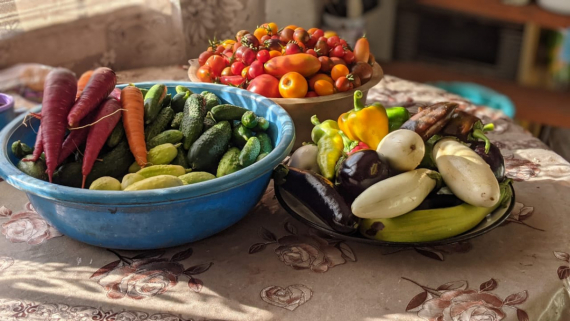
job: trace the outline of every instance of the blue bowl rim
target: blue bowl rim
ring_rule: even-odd
[[[283,108],[269,99],[257,94],[242,89],[221,85],[200,83],[164,81],[134,83],[138,87],[149,87],[157,83],[161,83],[169,87],[180,85],[191,87],[198,86],[202,90],[216,90],[250,98],[256,102],[274,110],[282,124],[280,141],[271,153],[259,162],[254,165],[220,178],[195,184],[154,190],[127,192],[98,191],[69,187],[55,184],[36,179],[20,171],[8,158],[8,139],[21,125],[26,113],[17,117],[0,132],[0,176],[17,189],[45,198],[54,200],[86,204],[105,205],[135,205],[164,203],[177,201],[219,193],[248,183],[273,170],[289,153],[294,143],[295,131],[293,120]],[[123,84],[116,86],[120,88],[127,85]],[[42,107],[38,106],[36,111]]]

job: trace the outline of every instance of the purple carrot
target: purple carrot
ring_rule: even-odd
[[[43,147],[45,153],[47,170],[49,181],[52,182],[52,177],[57,165],[66,131],[66,119],[69,112],[75,101],[75,97],[77,92],[77,81],[74,74],[69,70],[62,68],[56,68],[49,73],[45,80],[42,104],[43,104],[41,115],[41,128]]]
[[[71,130],[70,134],[66,138],[62,145],[62,149],[58,161],[58,165],[61,165],[66,158],[70,156],[73,152],[86,142],[88,133],[89,131],[89,127],[85,127],[79,129]],[[85,126],[93,122],[98,111],[97,109],[92,112],[80,122],[80,126]]]
[[[37,135],[32,158],[22,159],[22,161],[27,162],[36,162],[39,158],[44,150],[43,145],[43,141],[42,128],[41,125],[38,129]]]
[[[121,91],[122,90],[118,88],[114,88],[112,92],[111,92],[109,96],[114,98],[118,101],[120,102]]]
[[[85,117],[98,106],[99,106],[104,99],[108,97],[115,87],[116,83],[116,75],[112,69],[104,67],[100,67],[94,71],[85,88],[73,106],[67,117],[67,122],[71,128],[76,127],[80,122]]]
[[[121,112],[119,112],[121,105],[116,99],[109,97],[102,104],[95,118],[95,124],[90,127],[87,137],[87,141],[83,159],[82,172],[83,177],[82,188],[84,188],[87,175],[90,173],[98,155],[109,136],[121,118]]]

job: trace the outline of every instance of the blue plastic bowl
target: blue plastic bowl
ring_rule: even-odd
[[[0,93],[0,131],[3,128],[14,119],[15,115],[14,108],[14,100],[11,96],[4,94]]]
[[[79,241],[106,248],[137,250],[170,247],[203,239],[224,230],[242,219],[259,201],[269,182],[272,171],[290,152],[294,143],[294,124],[285,110],[271,100],[244,90],[221,85],[181,82],[158,82],[165,84],[173,96],[175,85],[183,85],[198,93],[205,90],[215,93],[223,102],[245,107],[266,118],[271,124],[268,132],[276,148],[261,161],[235,173],[209,181],[180,187],[134,192],[113,192],[86,190],[56,185],[33,178],[20,171],[15,165],[18,161],[10,151],[11,144],[18,139],[33,146],[36,134],[30,127],[22,126],[23,114],[11,122],[0,134],[0,176],[17,189],[24,191],[38,213],[62,233]],[[147,82],[135,84],[141,88],[149,88],[156,83]],[[33,128],[37,129],[39,124],[37,120],[32,120]]]

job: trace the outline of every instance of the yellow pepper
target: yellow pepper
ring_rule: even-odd
[[[380,142],[389,132],[389,123],[386,111],[382,105],[378,103],[365,107],[362,101],[363,93],[358,89],[354,94],[354,109],[341,115],[338,120],[338,126],[346,135],[349,139],[366,143],[370,148],[375,150]]]

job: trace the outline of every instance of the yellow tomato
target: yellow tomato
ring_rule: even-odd
[[[334,89],[333,84],[325,80],[317,80],[314,85],[315,89],[314,89],[318,96],[324,96],[334,94]]]
[[[297,28],[299,28],[295,25],[289,25],[286,27],[284,28],[295,30]]]
[[[270,59],[275,57],[283,55],[282,54],[282,52],[275,50],[271,50],[270,52],[269,50]]]
[[[309,79],[309,89],[310,87],[313,91],[315,88],[315,82],[317,82],[319,80],[324,80],[330,82],[332,85],[334,81],[332,78],[326,74],[322,73],[317,73],[319,74],[316,74]]]
[[[294,72],[289,72],[284,75],[279,82],[279,91],[282,97],[287,98],[300,98],[304,97],[307,93],[308,89],[308,85],[306,80],[300,73]]]
[[[234,45],[232,44],[236,43],[236,41],[232,39],[227,39],[222,42],[222,43],[224,46],[227,45]]]
[[[261,27],[255,30],[253,34],[261,43],[261,39],[263,36],[268,34],[268,32],[265,28]]]
[[[340,64],[333,66],[332,70],[331,71],[331,75],[332,79],[336,81],[339,78],[343,76],[345,76],[349,74],[349,70],[347,66]]]
[[[333,36],[338,36],[338,34],[334,31],[325,31],[324,34],[325,37],[328,38],[329,38]]]
[[[221,75],[222,76],[230,76],[232,75],[231,68],[229,67],[225,67],[222,72]]]
[[[272,22],[269,23],[264,24],[264,26],[266,26],[271,30],[272,34],[277,34],[278,31],[278,27],[276,23]]]

